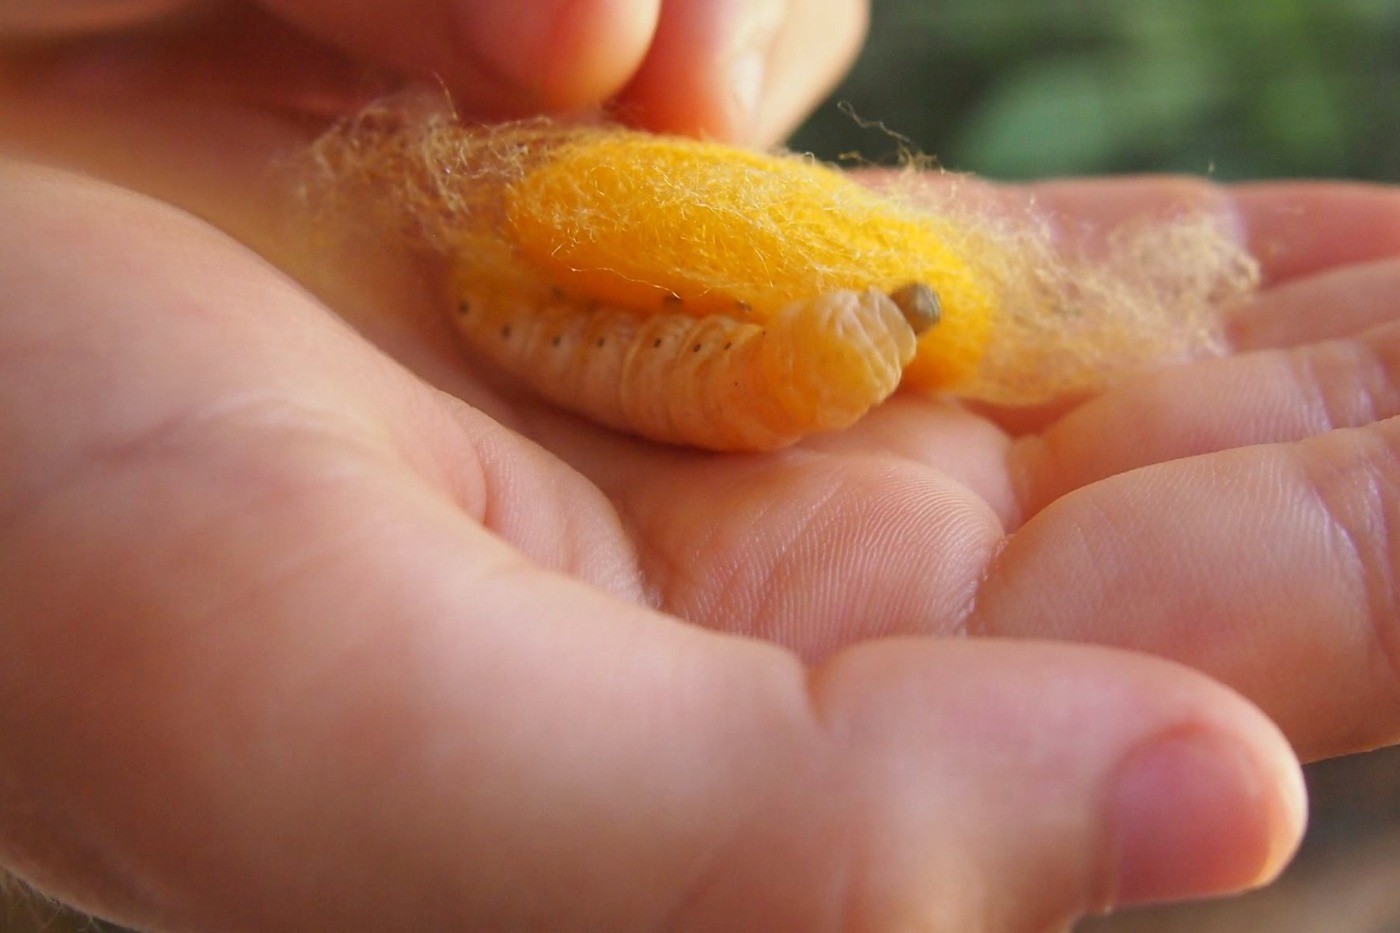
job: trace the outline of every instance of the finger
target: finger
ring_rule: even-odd
[[[29,0],[0,0],[0,35],[22,37],[98,31],[153,19],[181,8],[198,5],[201,0],[46,0],[42,4]]]
[[[455,96],[466,115],[491,118],[595,108],[618,91],[638,68],[652,41],[661,0],[587,0],[580,2],[545,0],[499,3],[492,0],[420,0],[399,4],[346,4],[333,0],[263,0],[265,5],[319,37],[376,62],[443,83]]]
[[[1006,466],[1014,442],[998,424],[960,402],[911,393],[898,393],[865,415],[859,423],[843,431],[810,436],[802,441],[803,450],[829,452],[852,457],[869,457],[876,453],[921,466],[966,490],[989,508],[1003,529],[1020,523],[1022,511],[1018,488]]]
[[[1105,904],[1227,891],[1268,880],[1295,847],[1304,812],[1296,763],[1271,725],[1237,697],[1199,676],[1156,661],[1085,649],[927,641],[883,644],[850,652],[810,674],[777,649],[691,630],[524,556],[521,510],[560,514],[579,494],[552,465],[474,419],[455,445],[435,403],[356,349],[358,342],[247,253],[188,220],[101,188],[19,169],[5,187],[4,331],[4,441],[11,452],[0,532],[1,724],[0,850],[7,864],[48,890],[133,926],[508,928],[527,924],[584,928],[906,926],[1037,929]]]
[[[971,490],[920,465],[884,455],[817,454],[798,449],[735,462],[722,471],[706,460],[687,459],[659,468],[654,458],[638,461],[633,469],[653,473],[648,482],[629,469],[583,467],[622,508],[632,538],[647,542],[638,563],[662,608],[693,623],[779,642],[808,660],[819,659],[851,641],[900,633],[957,630],[967,613],[983,569],[1001,543],[1004,531],[996,515]],[[664,470],[665,482],[655,481],[658,469]]]
[[[664,5],[654,41],[640,69],[614,103],[621,117],[654,130],[685,133],[766,146],[783,139],[836,83],[853,62],[865,33],[867,12],[865,0],[839,0],[833,3],[816,0],[669,0]]]
[[[1162,216],[1181,211],[1206,212],[1226,218],[1259,261],[1266,286],[1333,268],[1400,255],[1400,190],[1386,186],[1328,182],[1293,182],[1223,187],[1198,178],[1149,176],[1124,179],[1053,181],[1010,190],[1013,197],[1022,190],[1031,195],[1039,211],[1055,222],[1057,231],[1066,239],[1096,235],[1126,221],[1145,216]]]
[[[1393,742],[1400,737],[1400,637],[1394,532],[1400,500],[1400,421],[1392,419],[1365,428],[1341,430],[1289,444],[1248,447],[1138,469],[1077,490],[1048,507],[1010,539],[979,592],[968,630],[982,634],[1064,638],[1126,647],[1180,660],[1221,679],[1254,700],[1281,725],[1305,758],[1334,755]]]
[[[1129,718],[1142,714],[1144,698],[1161,688],[1168,707],[1184,701],[1176,671],[1138,667],[1146,658],[1081,649],[1058,656],[1044,644],[917,640],[869,644],[847,651],[810,675],[817,712],[839,734],[860,733],[872,740],[846,750],[852,760],[882,772],[887,755],[868,751],[888,747],[892,758],[905,741],[929,756],[904,773],[918,786],[947,789],[951,775],[954,795],[925,813],[954,862],[972,868],[968,873],[934,855],[919,858],[924,877],[910,877],[916,910],[855,927],[1013,930],[1056,929],[1087,909],[1193,896],[1209,889],[1243,888],[1261,883],[1274,869],[1227,883],[1230,870],[1206,853],[1239,859],[1238,843],[1262,837],[1226,815],[1232,806],[1268,803],[1276,827],[1295,825],[1301,797],[1284,768],[1258,783],[1233,805],[1185,775],[1223,777],[1210,746],[1218,741],[1187,729],[1167,733],[1128,756],[1104,787],[1114,829],[1085,851],[1047,841],[1073,826],[1075,806],[1061,796],[1085,771],[1070,761],[1092,762],[1101,743],[1123,725],[1105,711],[1121,701]],[[1262,865],[1276,865],[1287,858],[1289,831],[1277,832]],[[941,756],[971,739],[973,767],[964,773],[958,757]],[[966,880],[971,898],[953,897],[953,911],[941,902]],[[922,822],[896,810],[891,819],[917,832]],[[909,732],[889,730],[871,713],[909,724]],[[1203,858],[1193,881],[1178,873],[1191,858]],[[1051,756],[1027,770],[1031,745]],[[1220,712],[1243,712],[1222,692]],[[1241,718],[1231,730],[1236,736],[1253,731]],[[1028,848],[1005,843],[1025,831]],[[1231,832],[1241,832],[1225,849],[1215,849]],[[887,799],[899,805],[898,784]],[[979,876],[1001,880],[985,888]],[[1108,891],[1093,889],[1108,878]],[[1101,867],[1086,869],[1085,857]]]
[[[1307,328],[1324,338],[1330,330],[1354,336],[1275,351],[1255,352],[1152,373],[1100,395],[1065,415],[1039,434],[1023,436],[1013,445],[1009,458],[1018,485],[1023,517],[1032,515],[1068,491],[1139,466],[1246,445],[1297,440],[1339,428],[1364,426],[1400,413],[1400,324],[1393,296],[1400,292],[1400,262],[1385,261],[1344,268],[1277,288],[1258,297],[1248,312],[1253,343],[1294,342]]]
[[[1380,259],[1326,270],[1273,288],[1259,300],[1247,302],[1230,310],[1226,319],[1231,346],[1238,351],[1265,348],[1282,348],[1354,336],[1368,329],[1400,319],[1400,302],[1396,298],[1396,286],[1400,279],[1400,253],[1394,258]]]
[[[1277,282],[1300,278],[1328,269],[1400,255],[1400,190],[1392,186],[1330,182],[1273,182],[1232,187],[1232,196],[1245,222],[1252,251],[1264,265],[1268,282]]]
[[[1070,491],[1107,477],[1151,464],[1248,445],[1294,441],[1342,428],[1364,426],[1400,414],[1400,327],[1399,323],[1363,333],[1355,338],[1286,350],[1258,352],[1154,373],[1099,396],[1067,414],[1039,434],[1023,436],[1013,444],[1008,457],[1024,519]],[[1400,283],[1397,265],[1385,282],[1390,295]]]

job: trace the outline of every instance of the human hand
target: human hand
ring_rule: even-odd
[[[304,78],[311,64],[322,74],[315,87],[328,107],[344,106],[346,97],[381,89],[374,75],[389,81],[404,74],[442,83],[467,116],[482,119],[526,116],[542,112],[581,112],[606,106],[616,117],[652,130],[698,134],[737,142],[768,145],[782,140],[835,84],[854,60],[865,32],[866,0],[466,0],[412,0],[391,4],[347,4],[334,0],[260,0],[259,4],[334,46],[357,54],[353,64],[328,69],[325,55],[313,54],[305,43],[281,34],[249,4],[209,0],[55,0],[37,6],[29,0],[0,0],[0,36],[22,38],[83,35],[127,24],[154,23],[151,45],[103,57],[92,81],[113,80],[104,67],[119,66],[116,82],[130,84],[137,75],[156,88],[183,80],[216,85],[221,64],[232,65],[241,90],[258,89],[270,96],[286,96],[291,71]],[[173,36],[164,24],[182,17],[205,20],[205,28]]]
[[[1296,649],[1297,630],[1251,629],[1253,652],[1228,664],[1163,601],[1140,621],[1103,596],[1064,616],[1043,609],[1063,581],[1030,589],[1055,549],[1114,522],[1099,497],[1144,475],[1109,468],[1113,419],[1096,433],[1097,473],[1028,469],[1037,443],[948,403],[901,398],[853,430],[769,457],[718,457],[658,448],[584,425],[463,364],[440,316],[397,261],[340,264],[331,306],[381,345],[376,350],[261,259],[167,206],[57,173],[11,165],[4,190],[3,446],[19,454],[5,475],[0,594],[4,594],[4,859],[51,890],[135,924],[182,927],[329,925],[821,926],[841,922],[1032,930],[1108,902],[1226,890],[1266,878],[1289,853],[1302,819],[1293,760],[1268,723],[1235,696],[1193,673],[1144,657],[1075,646],[880,635],[1010,631],[1025,612],[1051,637],[1133,640],[1256,688]],[[1238,206],[1278,280],[1293,278],[1239,318],[1245,340],[1288,332],[1297,288],[1334,291],[1356,329],[1383,317],[1394,273],[1359,261],[1394,251],[1395,199],[1377,192],[1266,188],[1238,196]],[[128,165],[89,152],[101,171],[176,199],[283,260],[268,207],[228,181],[303,132],[228,107],[108,103],[86,134],[160,139],[162,147]],[[1311,755],[1388,739],[1396,725],[1384,682],[1357,676],[1371,660],[1352,611],[1311,625],[1309,638],[1339,647],[1261,702]],[[1273,549],[1237,557],[1236,575],[1193,579],[1199,605],[1252,595],[1251,619],[1284,613],[1258,581],[1276,565],[1327,584],[1332,572]],[[1195,567],[1189,546],[1179,568],[1089,554],[1064,569],[1130,598],[1151,595],[1163,571]],[[1110,202],[1101,189],[1042,191],[1071,217],[1091,217]],[[1161,378],[1148,377],[1035,428],[1053,449],[1054,431]],[[1281,502],[1257,510],[1306,543],[1318,526]],[[1222,448],[1281,425],[1238,409]],[[1220,197],[1216,191],[1147,185],[1118,193],[1136,204],[1159,196]],[[1354,227],[1349,236],[1300,245],[1331,215]],[[1182,500],[1143,519],[1150,530],[1172,531]],[[1129,759],[1145,763],[1140,784],[1121,784]],[[1186,440],[1150,451],[1165,462]]]

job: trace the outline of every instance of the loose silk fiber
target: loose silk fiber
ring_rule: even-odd
[[[976,185],[909,172],[877,193],[835,169],[799,156],[760,154],[712,143],[601,126],[535,120],[484,127],[462,125],[441,108],[400,104],[372,108],[330,132],[313,146],[305,190],[308,203],[338,220],[364,215],[447,259],[458,322],[469,343],[555,401],[611,426],[665,441],[722,449],[766,449],[790,443],[806,433],[845,427],[899,386],[1020,406],[1094,390],[1127,373],[1219,351],[1216,306],[1256,287],[1258,268],[1217,217],[1196,212],[1146,219],[1115,231],[1093,256],[1065,254],[1030,208],[1017,216],[990,202]],[[911,285],[921,297],[922,312],[910,308]]]

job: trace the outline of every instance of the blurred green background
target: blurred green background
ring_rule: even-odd
[[[796,136],[791,146],[833,160],[852,151],[879,163],[896,156],[897,144],[877,128],[862,129],[850,113],[901,133],[946,168],[1012,180],[1053,175],[1164,171],[1210,174],[1224,180],[1293,176],[1400,181],[1400,0],[874,0],[869,42],[853,74]]]

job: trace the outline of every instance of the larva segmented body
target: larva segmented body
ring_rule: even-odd
[[[648,312],[603,305],[586,305],[562,296],[534,302],[489,299],[459,287],[457,325],[472,346],[553,402],[610,426],[656,440],[724,451],[778,449],[810,433],[846,427],[893,392],[916,349],[916,329],[934,322],[910,318],[927,311],[931,293],[925,288],[917,294],[922,301],[898,300],[878,291],[837,291],[792,304],[758,324],[720,313],[697,317],[681,312]]]

